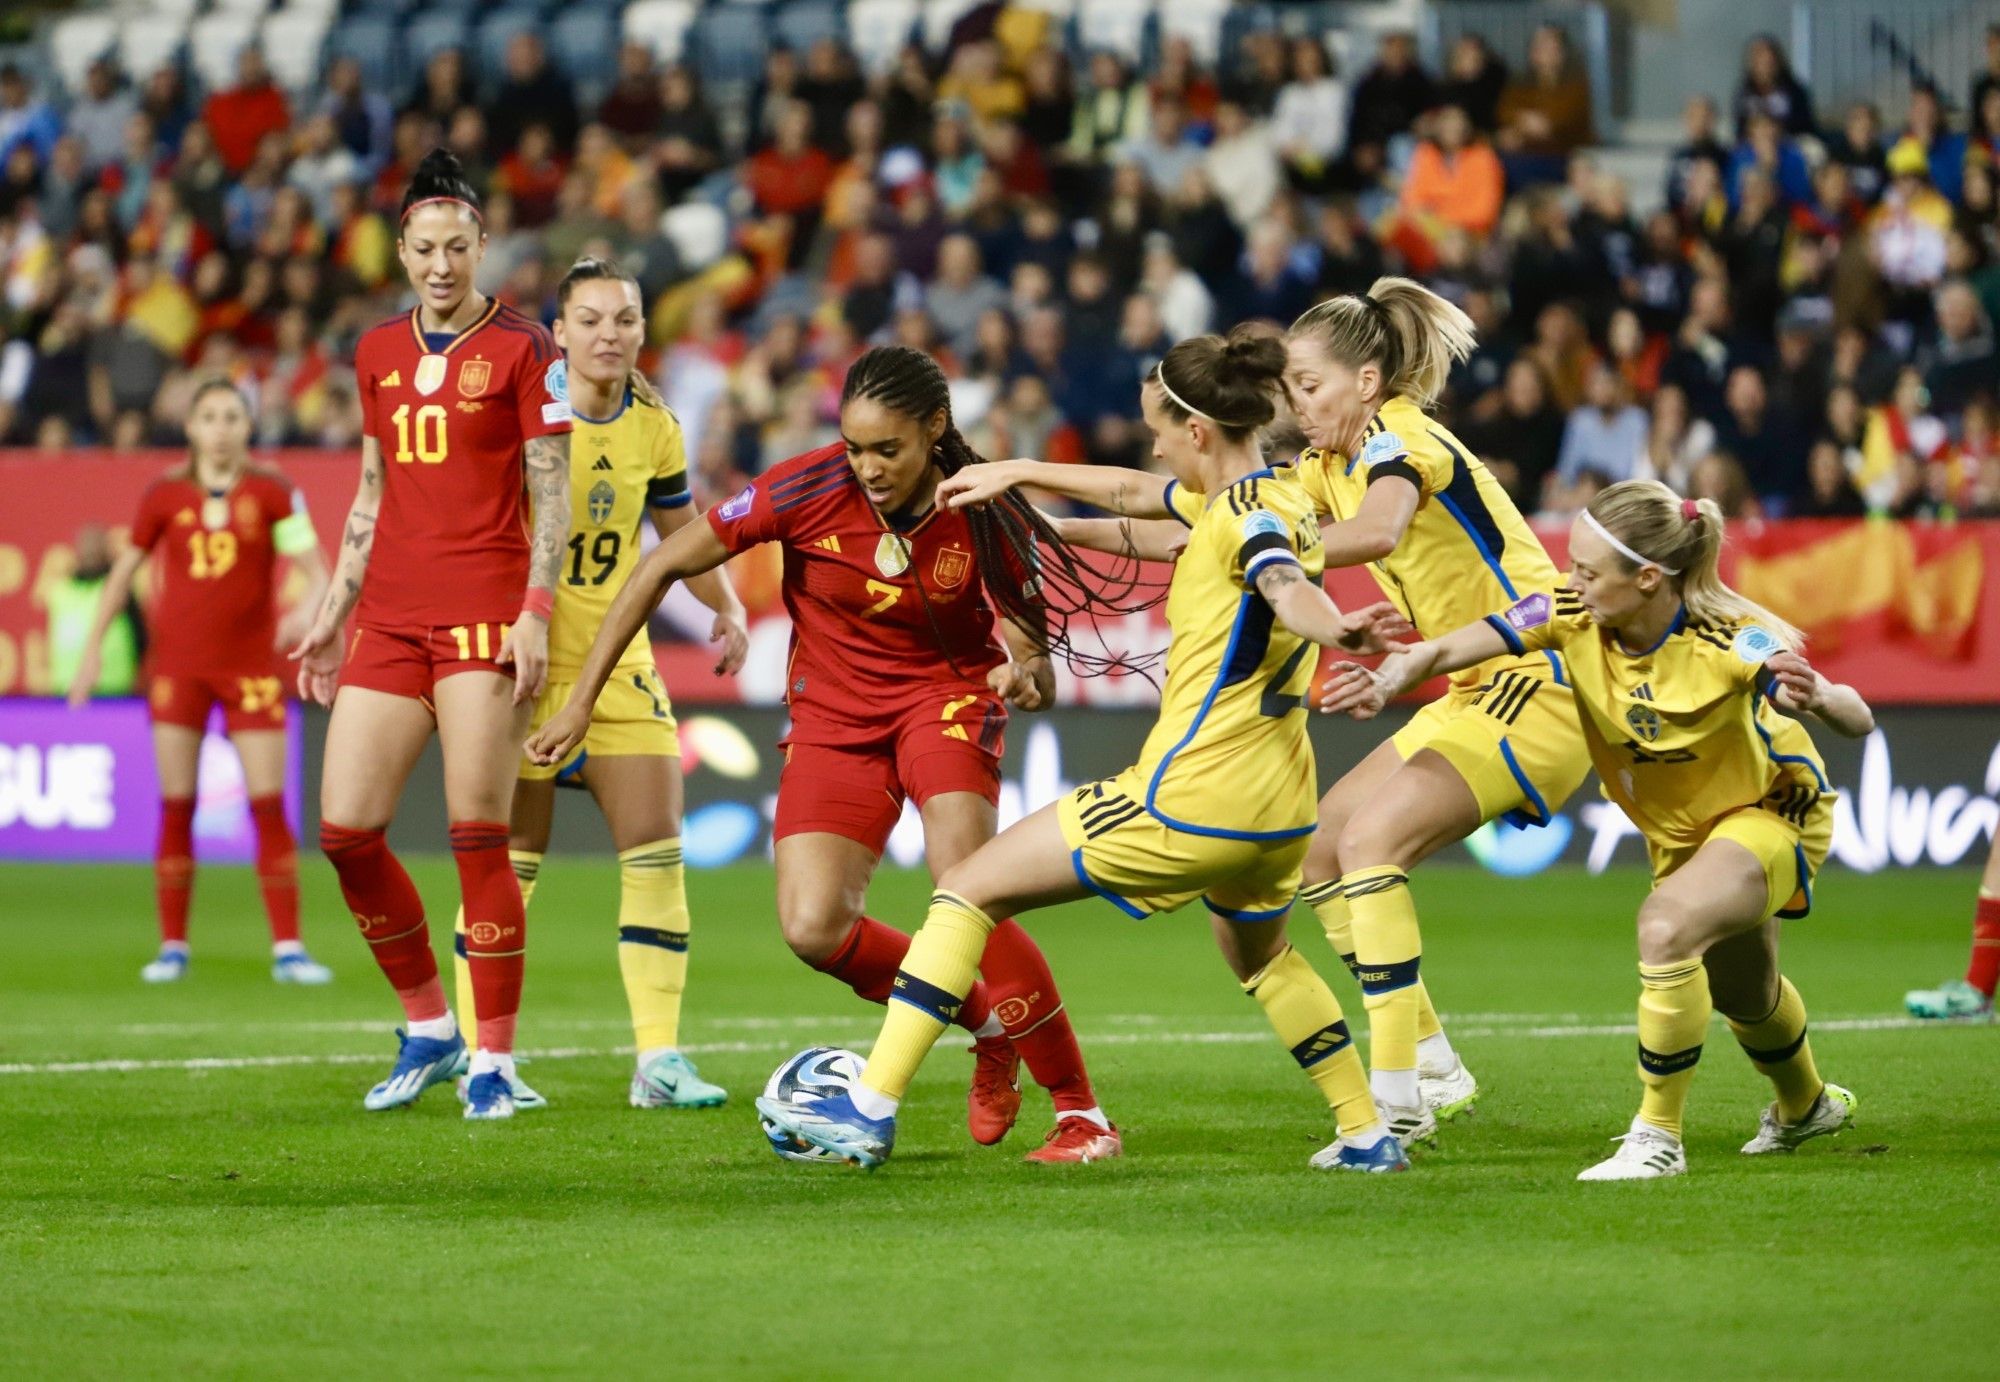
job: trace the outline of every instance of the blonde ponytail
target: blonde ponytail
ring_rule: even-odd
[[[626,384],[628,389],[639,402],[652,407],[665,408],[664,398],[652,382],[642,371],[635,367],[628,371]]]
[[[1586,513],[1617,540],[1666,572],[1676,581],[1690,621],[1720,626],[1754,622],[1790,650],[1802,649],[1806,638],[1796,627],[1724,584],[1718,571],[1726,524],[1721,509],[1712,499],[1684,500],[1657,480],[1631,480],[1608,486],[1589,503]]]
[[[1294,322],[1289,337],[1315,340],[1330,358],[1350,368],[1376,363],[1383,372],[1383,398],[1403,394],[1427,412],[1435,406],[1454,364],[1468,357],[1476,344],[1475,326],[1462,310],[1416,282],[1403,277],[1387,276],[1375,280],[1366,296],[1343,295],[1315,305]]]

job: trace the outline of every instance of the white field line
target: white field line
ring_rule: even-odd
[[[82,1061],[0,1063],[0,1076],[64,1075],[168,1071],[201,1072],[219,1070],[383,1064],[387,1054],[378,1051],[367,1053],[296,1054],[145,1059],[127,1058]],[[1086,1047],[1156,1045],[1254,1044],[1271,1042],[1269,1030],[1236,1029],[1097,1033],[1081,1038]],[[1636,1035],[1636,1026],[1629,1023],[1578,1024],[1522,1027],[1456,1026],[1451,1033],[1461,1039],[1516,1037],[1547,1039]],[[1876,1017],[1815,1021],[1811,1027],[1821,1032],[1905,1030],[1946,1025],[1912,1018]],[[792,1050],[792,1041],[764,1039],[690,1044],[682,1049],[694,1054],[775,1054]],[[632,1046],[609,1047],[558,1047],[520,1051],[521,1059],[550,1061],[630,1055]],[[815,1019],[832,1039],[863,1041],[869,1033],[851,1025],[842,1028],[832,1019]],[[381,1032],[379,1023],[368,1030]]]

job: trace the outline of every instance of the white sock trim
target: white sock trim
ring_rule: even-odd
[[[850,1088],[849,1097],[857,1111],[866,1117],[877,1120],[893,1117],[899,1108],[900,1101],[856,1081]]]
[[[1417,1045],[1419,1069],[1433,1069],[1441,1073],[1450,1072],[1459,1064],[1458,1057],[1446,1034],[1441,1032],[1420,1039]]]
[[[407,1030],[410,1036],[439,1040],[446,1040],[456,1034],[458,1029],[455,1019],[448,1010],[441,1018],[407,1022]]]
[[[1099,1106],[1093,1106],[1087,1109],[1062,1109],[1057,1111],[1058,1122],[1074,1118],[1089,1121],[1103,1131],[1110,1132],[1111,1126],[1107,1117]]]
[[[1004,1035],[1004,1028],[996,1013],[990,1011],[987,1018],[972,1034],[977,1039],[988,1039],[999,1036]]]
[[[1406,1109],[1417,1107],[1419,1103],[1418,1073],[1414,1068],[1405,1070],[1374,1069],[1370,1075],[1371,1092],[1379,1103],[1393,1108]]]
[[[515,1076],[515,1066],[514,1057],[509,1053],[498,1053],[482,1049],[474,1052],[470,1062],[469,1073],[473,1078],[485,1073],[498,1071],[511,1082]]]

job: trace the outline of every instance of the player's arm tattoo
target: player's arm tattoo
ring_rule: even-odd
[[[1303,582],[1306,578],[1301,568],[1290,561],[1271,562],[1255,577],[1255,584],[1260,594],[1268,601],[1275,601],[1287,586]]]
[[[358,601],[371,555],[384,482],[383,463],[375,441],[363,439],[362,476],[344,528],[335,568],[322,601],[318,619],[321,624],[339,624]]]
[[[552,591],[556,588],[570,517],[569,478],[569,438],[566,433],[529,439],[523,451],[526,476],[534,510],[529,587]]]

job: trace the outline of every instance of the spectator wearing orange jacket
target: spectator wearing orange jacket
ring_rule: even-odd
[[[238,81],[236,85],[211,95],[203,109],[203,122],[211,133],[220,157],[232,175],[241,175],[252,163],[261,141],[269,134],[287,132],[291,124],[291,111],[285,94],[273,83],[260,48],[252,44],[244,48],[238,58]]]
[[[1454,229],[1482,239],[1497,225],[1503,203],[1505,179],[1502,164],[1490,145],[1479,139],[1465,111],[1457,106],[1446,106],[1435,114],[1432,138],[1419,143],[1411,160],[1387,237],[1419,275],[1428,273],[1436,266],[1438,238]]]

